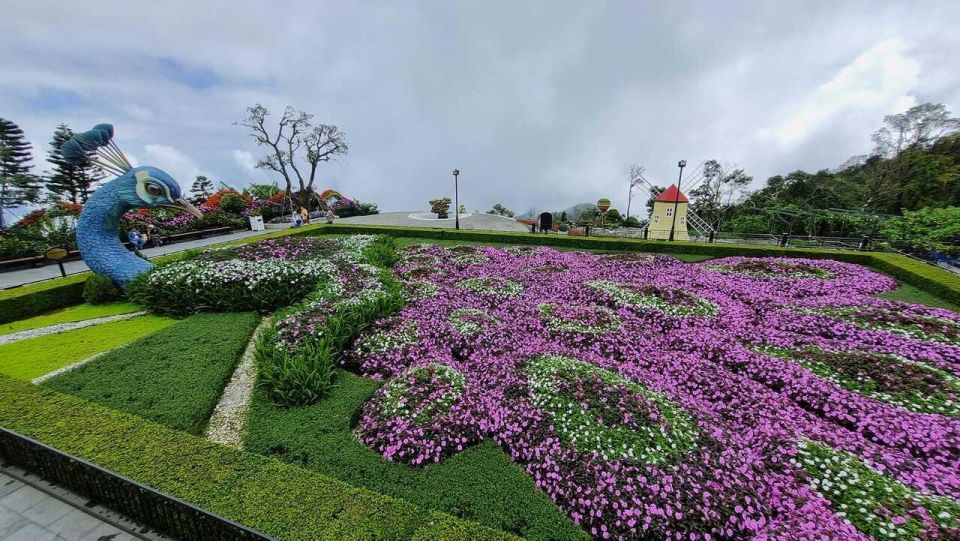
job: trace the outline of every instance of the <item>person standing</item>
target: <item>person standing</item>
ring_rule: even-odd
[[[307,224],[309,223],[309,213],[307,209],[301,206],[300,210],[300,214],[302,221],[302,223]]]
[[[332,224],[334,220],[335,216],[335,215],[332,209],[328,208],[325,214],[326,222],[328,224]]]

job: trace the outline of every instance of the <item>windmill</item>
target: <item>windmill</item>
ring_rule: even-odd
[[[716,232],[713,227],[694,212],[688,208],[686,212],[686,216],[688,229],[692,229],[695,234],[690,237],[709,238],[711,234]],[[687,187],[688,192],[698,186],[705,179],[702,169],[706,162],[705,160],[689,174],[695,177],[693,183]],[[638,177],[654,197],[659,196],[664,190],[654,185],[643,176],[642,172],[639,172]],[[647,224],[643,229],[645,230],[645,235],[649,235],[649,220]]]

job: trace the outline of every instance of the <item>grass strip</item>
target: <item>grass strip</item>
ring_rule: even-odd
[[[196,314],[161,331],[108,353],[95,361],[45,381],[43,385],[99,403],[118,410],[136,414],[174,429],[200,435],[259,319],[254,313],[225,313],[221,314]]]
[[[0,346],[0,373],[20,379],[30,380],[55,370],[154,333],[174,323],[172,319],[155,316],[146,315],[140,317],[77,329],[76,330],[8,343]]]
[[[0,325],[0,335],[4,335],[48,326],[81,321],[103,317],[134,312],[140,310],[138,306],[129,302],[117,302],[99,305],[83,304],[63,309],[27,319]]]
[[[284,408],[273,405],[262,388],[255,391],[247,424],[245,449],[268,455],[318,471],[354,485],[406,500],[420,506],[478,522],[484,525],[532,539],[584,539],[589,537],[561,511],[509,457],[492,442],[485,442],[438,463],[419,468],[389,462],[360,443],[352,433],[351,424],[360,407],[380,385],[379,381],[362,377],[340,370],[330,396],[316,404],[293,408]]]
[[[445,515],[426,511],[410,503],[351,486],[316,472],[268,458],[211,443],[201,438],[167,428],[147,420],[47,388],[0,376],[0,425],[196,505],[284,541],[358,539],[406,540],[509,539],[508,535]]]

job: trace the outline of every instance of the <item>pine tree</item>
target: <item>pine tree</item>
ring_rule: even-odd
[[[191,193],[193,194],[192,203],[196,205],[204,202],[213,192],[213,182],[207,179],[207,177],[199,174],[191,187]]]
[[[4,211],[37,201],[40,186],[37,178],[29,172],[32,166],[26,164],[31,160],[31,144],[24,139],[24,133],[16,124],[0,117],[0,229],[5,228]]]
[[[74,203],[85,203],[94,184],[104,178],[102,171],[89,160],[81,164],[73,165],[66,162],[60,154],[60,147],[75,134],[66,124],[60,124],[54,133],[47,156],[47,161],[53,165],[53,170],[46,179],[45,186],[49,191],[61,197],[65,197]]]

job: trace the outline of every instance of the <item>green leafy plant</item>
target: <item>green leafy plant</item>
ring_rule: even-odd
[[[103,304],[116,301],[122,299],[124,295],[123,291],[115,285],[111,279],[103,275],[93,274],[85,282],[82,296],[84,301],[90,304]]]

